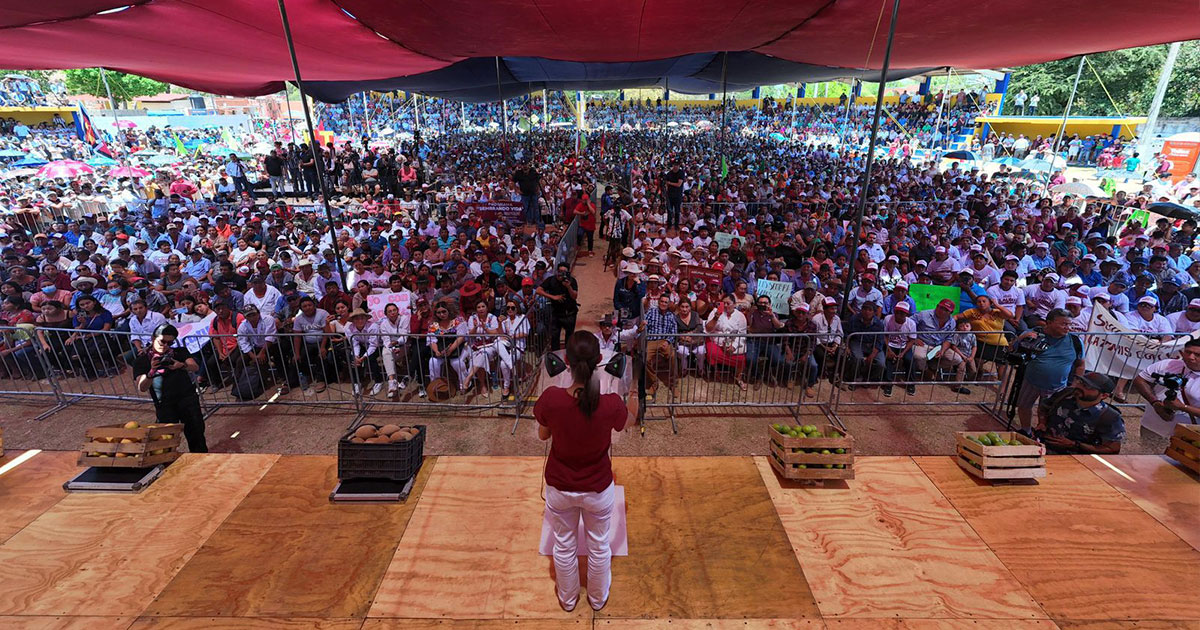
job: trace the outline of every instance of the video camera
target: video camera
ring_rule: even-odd
[[[1035,336],[1019,339],[1006,354],[1000,357],[1002,363],[1013,366],[1021,366],[1030,362],[1038,355],[1046,350],[1050,344],[1049,338],[1044,334],[1039,334]]]
[[[1166,389],[1163,398],[1163,402],[1172,402],[1177,399],[1180,391],[1185,387],[1187,380],[1182,374],[1162,373],[1152,373],[1151,377],[1154,383]]]

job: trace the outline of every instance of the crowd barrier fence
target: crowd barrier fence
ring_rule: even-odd
[[[836,355],[836,367],[832,375],[836,385],[830,403],[831,413],[835,416],[845,408],[893,405],[975,406],[1000,420],[1000,407],[1010,379],[1011,366],[1007,364],[1008,348],[1016,338],[1010,332],[949,331],[935,333],[857,332],[841,337],[832,353]],[[910,347],[909,336],[933,336],[921,341]]]
[[[635,367],[639,381],[639,420],[656,419],[647,413],[663,409],[675,432],[677,409],[696,409],[767,408],[784,409],[796,419],[804,408],[816,409],[829,416],[827,404],[832,394],[830,381],[819,377],[825,369],[832,367],[831,358],[814,352],[820,335],[814,333],[724,334],[702,332],[675,334],[650,334],[631,327],[622,332],[622,337],[634,337],[630,344],[636,346]],[[746,385],[744,390],[738,383],[739,376]]]

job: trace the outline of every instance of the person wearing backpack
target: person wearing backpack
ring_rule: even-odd
[[[1033,410],[1037,403],[1067,386],[1072,375],[1081,373],[1084,365],[1082,343],[1078,336],[1068,332],[1072,317],[1068,311],[1055,307],[1046,314],[1043,327],[1030,330],[1018,337],[1016,345],[1020,346],[1023,340],[1037,338],[1045,347],[1037,352],[1024,367],[1016,404],[1018,417],[1021,425],[1020,432],[1033,438],[1032,428]]]

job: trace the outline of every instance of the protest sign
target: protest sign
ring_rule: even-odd
[[[962,290],[956,286],[946,286],[923,284],[910,284],[909,293],[915,304],[917,311],[929,310],[934,309],[942,299],[950,299],[956,306],[954,311],[958,313],[958,305]]]
[[[197,322],[182,324],[176,326],[178,333],[176,345],[182,344],[187,349],[189,353],[195,354],[200,352],[202,347],[210,341],[209,332],[212,323],[216,316],[215,313],[210,313],[207,317]]]
[[[681,268],[681,273],[695,285],[696,281],[700,280],[704,281],[706,285],[711,286],[714,284],[720,285],[723,278],[723,272],[714,268],[691,265]]]
[[[389,291],[380,293],[372,293],[367,296],[367,306],[373,321],[377,321],[384,317],[384,310],[388,304],[396,304],[402,313],[407,312],[410,308],[411,293],[407,291],[403,291],[395,293]]]
[[[1100,372],[1115,378],[1133,379],[1143,369],[1161,360],[1179,357],[1185,343],[1193,338],[1200,337],[1200,332],[1187,336],[1177,337],[1165,342],[1132,330],[1121,317],[1099,304],[1095,304],[1087,334],[1083,336],[1086,370]],[[1118,334],[1103,334],[1099,333],[1122,333]]]
[[[493,221],[502,221],[510,225],[524,223],[524,213],[522,203],[517,201],[490,201],[488,202],[460,202],[460,211]]]
[[[758,280],[756,287],[756,296],[768,296],[771,301],[772,310],[780,314],[790,314],[789,300],[792,293],[792,284],[788,282],[765,280]]]
[[[724,232],[716,232],[713,237],[721,250],[728,248],[733,240],[737,239],[741,245],[745,245],[745,237]]]

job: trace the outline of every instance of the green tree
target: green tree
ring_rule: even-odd
[[[1091,54],[1087,56],[1075,101],[1072,107],[1072,115],[1097,116],[1128,115],[1144,115],[1148,112],[1167,51],[1167,44]],[[1018,68],[1014,73],[1009,95],[1021,92],[1042,97],[1037,112],[1042,115],[1061,115],[1069,97],[1079,61],[1078,56],[1066,59]],[[1200,47],[1200,40],[1183,43],[1163,104],[1162,116],[1185,117],[1200,116]]]
[[[141,76],[105,70],[105,75],[112,95],[113,107],[127,104],[137,97],[159,94],[168,91],[168,84]],[[65,84],[68,92],[74,94],[86,94],[104,98],[108,96],[98,68],[65,70]]]

